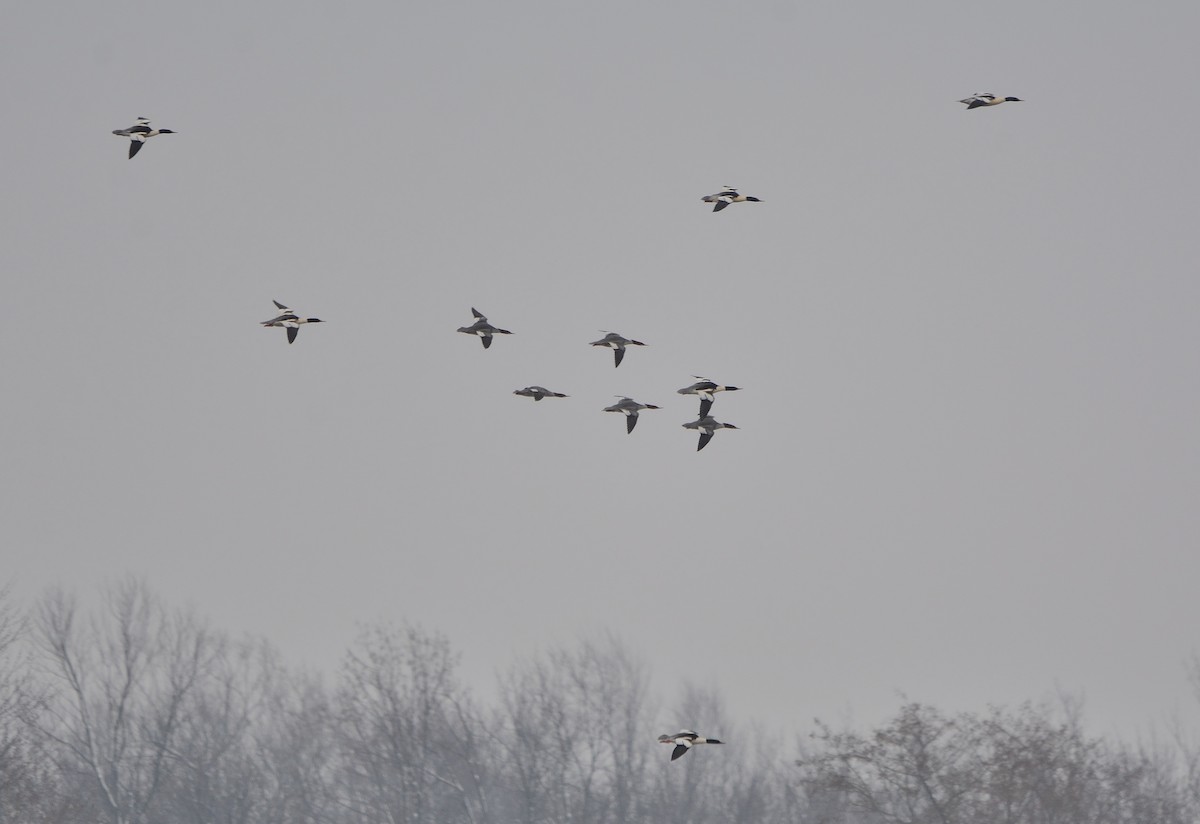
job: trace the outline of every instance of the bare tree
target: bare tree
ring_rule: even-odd
[[[818,723],[818,749],[800,762],[804,783],[815,800],[840,795],[864,821],[914,824],[1196,824],[1196,807],[1189,803],[1185,779],[1166,752],[1115,745],[1085,733],[1079,701],[1065,697],[1058,706],[1025,704],[1012,711],[994,707],[985,715],[965,713],[949,718],[921,704],[907,704],[895,720],[867,735],[852,732],[834,733]]]
[[[56,746],[58,760],[64,772],[84,775],[95,797],[98,812],[114,824],[139,824],[147,820],[173,763],[171,755],[186,702],[211,660],[214,645],[209,632],[192,614],[166,611],[140,581],[128,580],[104,591],[101,611],[89,619],[80,617],[76,599],[56,590],[43,597],[36,614],[37,639],[45,665],[55,682],[38,722],[39,731]]]
[[[613,635],[596,639],[583,639],[575,649],[556,648],[537,658],[519,662],[500,678],[501,703],[498,744],[502,748],[512,817],[525,823],[571,821],[586,824],[638,821],[646,805],[646,755],[653,750],[654,737],[648,722],[648,669]]]
[[[482,746],[476,714],[467,695],[454,678],[457,661],[444,637],[425,633],[419,629],[378,626],[366,629],[346,659],[337,698],[342,802],[359,821],[419,824],[460,821],[479,824],[487,820],[488,813],[478,749]]]
[[[262,824],[322,824],[339,820],[340,801],[336,786],[337,742],[334,735],[335,721],[327,692],[317,675],[292,670],[280,673],[268,683],[263,709],[264,718],[254,736],[257,773],[262,781],[263,804],[258,822]]]
[[[282,676],[279,659],[265,644],[221,638],[214,645],[213,654],[203,678],[193,690],[168,753],[172,761],[171,780],[157,809],[178,822],[241,822],[261,820],[267,802],[265,789],[269,785],[256,750],[255,738],[264,727],[275,721],[267,710],[267,696],[273,680]]]
[[[867,815],[867,819],[898,824],[953,824],[963,820],[961,813],[975,784],[978,726],[971,717],[948,718],[928,706],[910,702],[892,722],[866,736],[851,732],[834,733],[829,727],[817,721],[818,752],[803,761],[807,783],[814,791],[839,793],[847,799],[851,808]]]
[[[10,586],[0,587],[0,824],[11,822],[28,822],[50,816],[61,801],[61,790],[48,758],[28,723],[35,713],[38,700],[37,686],[31,676],[29,657],[24,643],[27,627],[25,616],[14,603]]]

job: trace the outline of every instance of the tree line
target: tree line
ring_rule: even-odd
[[[1200,750],[1178,733],[1153,744],[1132,744],[1087,734],[1077,702],[1067,700],[949,715],[925,704],[907,703],[875,730],[857,731],[815,721],[810,734],[794,739],[727,719],[719,694],[684,683],[674,703],[657,704],[646,663],[614,637],[591,638],[515,661],[499,675],[495,700],[483,704],[458,677],[456,654],[444,636],[413,626],[376,625],[362,628],[336,673],[327,677],[289,665],[265,642],[221,633],[192,611],[167,606],[140,581],[130,579],[103,590],[93,609],[64,591],[49,591],[26,610],[0,591],[0,824],[584,824],[679,822],[748,824],[1195,824],[1200,821]],[[651,723],[664,707],[691,727],[720,734],[727,745],[670,763]]]

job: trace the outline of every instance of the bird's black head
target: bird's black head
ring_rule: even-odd
[[[1024,102],[1019,98],[1009,96],[1011,97],[1005,97],[1005,101],[1010,102]]]
[[[314,323],[323,322],[321,319],[315,318],[307,318],[306,321],[308,323]]]
[[[745,199],[749,202],[761,202],[760,198],[754,197],[749,197],[749,196]]]
[[[726,386],[725,389],[727,391],[738,391],[740,387],[732,386]]]
[[[738,429],[739,427],[726,423],[723,428],[730,429]]]
[[[172,130],[166,129],[160,129],[158,134],[172,134],[177,133]]]

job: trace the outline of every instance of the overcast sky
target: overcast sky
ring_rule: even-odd
[[[1199,68],[1196,3],[721,2],[133,3],[21,3],[0,30],[4,109],[1,273],[0,574],[29,599],[53,583],[93,592],[98,582],[135,572],[173,603],[191,603],[221,626],[266,635],[295,660],[332,670],[360,621],[409,620],[446,633],[463,654],[465,676],[482,690],[513,656],[610,628],[648,657],[665,685],[685,676],[721,688],[735,716],[793,725],[846,714],[872,721],[895,708],[898,691],[953,711],[1079,690],[1100,728],[1131,731],[1188,702],[1182,662],[1197,647],[1200,502],[1200,282],[1196,270],[1198,114],[1185,98]],[[695,452],[695,399],[675,395],[696,373],[745,389],[719,397],[712,414],[738,426]],[[322,320],[289,346],[282,330],[261,328],[277,300]],[[171,130],[127,160],[127,141],[109,134],[143,116]],[[472,305],[513,333],[486,350],[463,334]],[[627,436],[621,418],[601,411],[618,393],[659,405]],[[610,352],[587,346],[604,328],[647,342],[614,370]],[[726,184],[763,199],[714,214],[699,198]],[[968,112],[957,100],[978,91],[1026,100]],[[536,403],[510,393],[532,383],[571,395]]]

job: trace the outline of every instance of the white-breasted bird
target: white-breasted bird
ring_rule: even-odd
[[[715,393],[725,391],[738,391],[740,387],[720,385],[704,377],[693,375],[699,381],[690,386],[677,390],[677,393],[682,395],[691,394],[697,395],[700,399],[699,417],[703,417],[708,415],[713,403]]]
[[[139,116],[135,125],[124,129],[112,130],[114,135],[130,138],[130,144],[128,158],[132,159],[138,152],[148,138],[163,134],[174,134],[174,131],[167,129],[150,129],[150,120]]]
[[[569,396],[564,394],[551,391],[541,386],[529,386],[522,389],[514,390],[513,394],[526,397],[532,397],[535,401],[539,401],[546,397],[564,398]]]
[[[968,110],[981,107],[998,105],[1005,102],[1024,102],[1019,98],[1010,96],[1006,97],[998,98],[994,95],[989,93],[979,93],[959,101],[960,102],[966,104]]]
[[[632,433],[636,425],[639,412],[644,409],[658,409],[661,407],[650,404],[643,404],[625,396],[615,396],[622,399],[617,403],[604,408],[604,412],[620,412],[627,416],[627,434]]]
[[[674,761],[684,755],[694,746],[704,744],[723,744],[724,742],[714,738],[707,738],[699,736],[694,730],[683,730],[674,734],[664,734],[659,736],[658,743],[675,744],[670,760]]]
[[[647,345],[636,340],[626,338],[617,333],[611,332],[606,332],[605,337],[600,340],[592,342],[590,345],[608,347],[612,348],[614,352],[615,367],[619,367],[623,359],[626,346],[632,345],[641,346]]]
[[[513,333],[508,330],[500,329],[490,324],[485,316],[472,307],[471,311],[476,320],[471,326],[458,328],[457,332],[479,336],[482,344],[485,349],[489,348],[492,342],[493,335],[500,334],[509,335]]]
[[[712,212],[718,212],[732,203],[747,202],[761,202],[759,198],[742,195],[733,187],[725,186],[722,191],[702,197],[702,202],[710,202],[715,204]]]
[[[738,429],[738,427],[728,423],[724,423],[717,421],[710,415],[700,416],[696,421],[683,424],[683,427],[700,432],[697,451],[702,450],[712,438],[716,430],[723,429]]]
[[[299,325],[311,323],[319,323],[324,321],[318,318],[301,318],[289,308],[277,301],[272,301],[281,312],[278,316],[270,320],[260,322],[263,327],[281,327],[287,330],[288,344],[293,343],[297,336]]]

